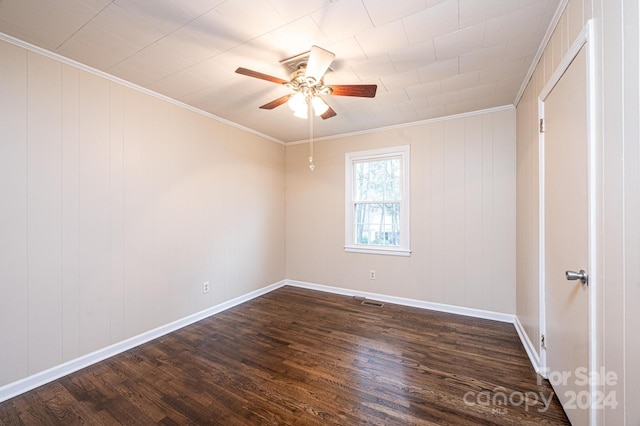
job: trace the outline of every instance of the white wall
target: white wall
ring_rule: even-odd
[[[637,361],[640,350],[640,334],[636,331],[640,320],[640,171],[639,90],[639,14],[637,1],[619,0],[570,0],[517,108],[517,315],[534,345],[539,341],[538,266],[538,171],[537,96],[588,19],[594,18],[596,39],[596,58],[598,151],[598,234],[597,250],[599,271],[597,275],[598,290],[596,331],[598,366],[618,375],[617,384],[601,388],[606,394],[613,392],[618,407],[597,411],[597,424],[616,425],[640,425],[640,406],[636,402],[640,394],[640,368]]]
[[[615,391],[619,406],[605,410],[599,419],[606,425],[640,425],[640,334],[638,330],[640,319],[640,118],[640,34],[639,3],[634,0],[594,0],[594,14],[597,24],[599,67],[598,99],[600,107],[598,121],[600,128],[599,140],[601,197],[599,201],[601,233],[599,243],[601,257],[599,315],[599,364],[607,371],[617,372],[619,379],[615,386],[605,386],[605,392]]]
[[[0,381],[1,386],[284,279],[284,147],[151,96],[5,42],[0,43]],[[211,293],[202,294],[202,281],[211,281]]]
[[[308,170],[308,144],[290,145],[286,149],[287,278],[311,283],[510,314],[515,313],[515,111],[511,109],[463,118],[458,118],[369,134],[322,141],[315,144],[315,172]],[[406,144],[411,146],[411,257],[402,257],[344,253],[344,154],[348,152]],[[377,280],[368,280],[369,269],[377,270]]]

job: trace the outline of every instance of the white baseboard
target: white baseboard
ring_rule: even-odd
[[[515,315],[496,312],[456,306],[412,299],[360,291],[341,288],[293,280],[285,280],[286,285],[316,290],[343,295],[363,297],[389,303],[438,311],[503,322],[514,323],[515,319]]]
[[[0,387],[0,402],[2,402],[84,368],[118,354],[211,316],[272,291],[285,285],[285,281],[280,281],[196,313],[117,343],[35,374]]]
[[[517,316],[516,315],[514,324],[517,332],[519,336],[525,350],[536,373],[541,374],[540,359],[537,351]]]

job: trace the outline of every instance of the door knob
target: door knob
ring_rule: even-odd
[[[587,284],[588,286],[588,274],[583,270],[578,271],[580,272],[571,271],[567,271],[565,272],[567,281],[568,280],[580,280],[582,284]]]

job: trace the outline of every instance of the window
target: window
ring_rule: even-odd
[[[346,200],[345,251],[352,252],[410,256],[409,228],[409,146],[397,147],[375,150],[347,153],[345,157],[346,183]]]

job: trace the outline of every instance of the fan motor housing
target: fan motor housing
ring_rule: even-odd
[[[292,72],[290,76],[290,83],[287,84],[291,89],[297,92],[301,92],[312,95],[325,94],[331,94],[332,90],[330,87],[324,85],[323,79],[318,82],[311,78],[305,76],[306,72],[306,63],[299,66],[299,68]]]

